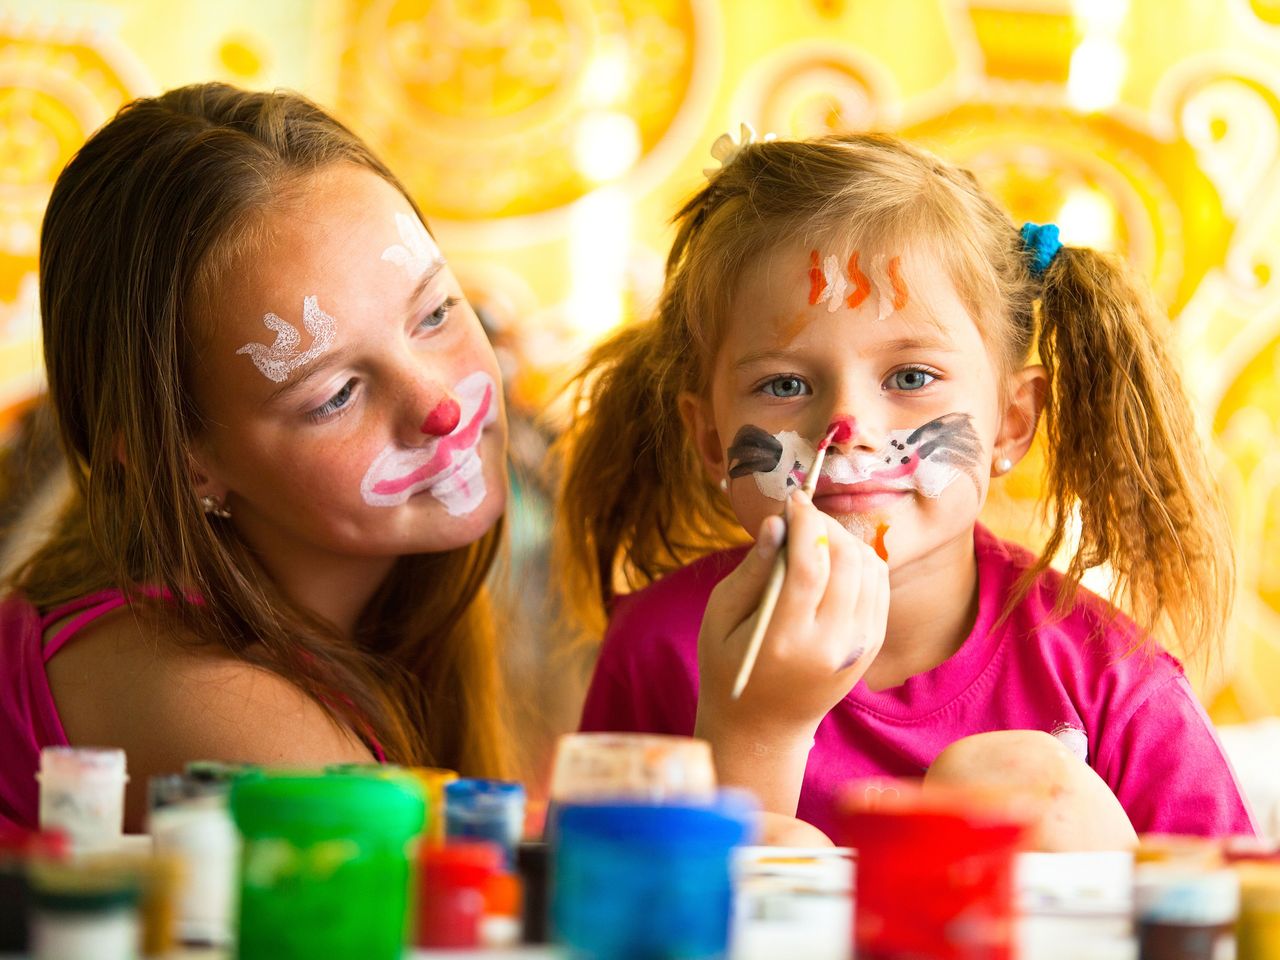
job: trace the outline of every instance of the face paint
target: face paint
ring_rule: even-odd
[[[823,258],[817,249],[810,251],[809,281],[810,286],[808,303],[813,306],[826,301],[828,312],[834,312],[842,306],[855,309],[865,301],[874,287],[877,294],[877,318],[883,320],[895,311],[903,309],[908,304],[908,289],[901,272],[901,257],[888,258],[881,253],[872,257],[869,277],[859,267],[859,251],[853,251],[843,271],[834,255]],[[845,298],[845,291],[851,288],[852,292]]]
[[[460,403],[460,419],[452,433],[418,447],[387,446],[372,462],[361,483],[361,492],[365,502],[373,506],[393,506],[402,504],[417,492],[426,491],[442,503],[450,516],[460,516],[471,512],[485,500],[486,490],[478,448],[484,427],[497,420],[496,385],[488,373],[476,372],[459,381],[452,390]]]
[[[846,305],[851,309],[855,309],[863,303],[871,291],[871,280],[859,269],[859,252],[855,251],[851,254],[848,264],[847,269],[854,286],[854,290],[846,300]]]
[[[301,339],[298,330],[275,314],[268,312],[263,319],[264,325],[277,334],[271,347],[255,342],[247,344],[236,351],[237,355],[248,354],[259,371],[275,383],[283,382],[294,371],[330,349],[334,339],[335,319],[320,309],[315,296],[307,296],[303,302],[303,325],[312,338],[312,347],[301,353],[297,349]]]
[[[874,454],[858,453],[848,456],[832,453],[824,463],[822,473],[835,484],[850,485],[873,479],[890,487],[919,490],[925,497],[936,498],[961,474],[968,476],[977,490],[981,490],[977,468],[981,453],[981,444],[968,414],[954,413],[942,416],[916,429],[889,432],[884,445]]]
[[[785,431],[773,436],[757,426],[747,424],[740,429],[728,450],[729,476],[733,479],[753,475],[762,494],[776,500],[784,500],[792,488],[801,485],[800,473],[812,464],[816,451],[810,443],[794,431]]]
[[[396,212],[395,219],[402,243],[385,248],[381,256],[382,260],[391,262],[403,268],[412,278],[417,279],[432,266],[444,264],[445,260],[440,250],[420,220],[415,217]]]

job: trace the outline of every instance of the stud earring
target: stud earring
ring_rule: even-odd
[[[1002,475],[1009,472],[1013,466],[1013,462],[1007,457],[1001,457],[995,461],[995,467],[997,474]]]
[[[200,505],[205,515],[210,515],[220,518],[231,518],[231,512],[216,495],[203,495],[200,499]]]
[[[721,491],[727,493],[729,489],[729,483],[727,477],[722,477],[719,482],[719,487]]]

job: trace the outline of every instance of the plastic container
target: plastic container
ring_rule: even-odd
[[[1235,927],[1240,905],[1240,888],[1236,873],[1229,869],[1202,870],[1176,863],[1142,865],[1134,873],[1134,916],[1140,954],[1143,960],[1214,960],[1234,954]]]
[[[522,913],[522,939],[525,944],[544,944],[548,942],[549,929],[549,894],[550,852],[548,844],[542,841],[524,841],[517,847],[516,866],[523,888]]]
[[[848,786],[838,800],[837,842],[857,850],[855,950],[859,960],[917,956],[940,960],[1010,960],[1016,952],[1014,856],[1026,828],[953,793],[924,796],[916,783],[859,783]]]
[[[75,864],[33,864],[31,872],[31,908],[30,947],[32,960],[133,960],[140,955],[142,943],[138,912],[138,876],[113,864],[102,866],[85,863]]]
[[[726,954],[731,914],[731,856],[734,848],[752,839],[756,805],[747,795],[726,791],[707,804],[655,805],[628,803],[566,804],[559,809],[557,842],[553,851],[552,939],[568,947],[572,956],[586,960],[638,960],[664,957],[715,958]]]
[[[780,957],[802,957],[806,960],[850,960],[852,947],[854,865],[851,850],[840,848],[818,848],[742,847],[735,852],[735,899],[732,960],[775,960]]]
[[[441,768],[421,767],[409,767],[406,772],[417,779],[427,798],[429,810],[429,821],[425,836],[426,843],[441,844],[445,842],[446,806],[446,786],[458,779],[458,774],[454,771]]]
[[[224,945],[231,941],[234,925],[234,904],[241,843],[227,805],[227,790],[165,805],[153,810],[148,822],[156,854],[171,856],[181,863],[185,879],[177,903],[177,934],[184,943]]]
[[[240,878],[238,956],[246,960],[313,960],[317,957],[359,957],[365,960],[400,958],[406,942],[412,847],[425,822],[425,806],[421,792],[410,781],[357,776],[281,775],[235,781],[230,794],[231,813],[243,839]]]
[[[29,945],[29,905],[28,864],[34,858],[56,861],[66,857],[68,851],[66,835],[54,833],[32,833],[13,826],[0,825],[0,955],[26,953]]]
[[[438,948],[472,948],[481,946],[483,926],[487,910],[486,892],[489,885],[503,870],[505,856],[501,847],[489,842],[454,841],[443,845],[425,845],[421,851],[421,867],[417,906],[418,920],[415,942],[419,947]]]
[[[603,800],[624,800],[657,803],[671,800],[708,802],[715,796],[716,782],[710,746],[706,741],[688,737],[642,734],[596,733],[578,733],[561,736],[557,742],[549,798],[559,804]]]
[[[1237,935],[1238,960],[1280,960],[1280,863],[1245,863],[1237,868],[1240,885],[1241,901]]]
[[[74,848],[79,851],[108,849],[118,844],[123,833],[124,794],[127,781],[125,752],[119,749],[45,747],[41,752],[41,769],[37,775],[40,785],[40,825],[42,830],[57,830],[67,834]]]
[[[515,849],[521,838],[523,830],[526,798],[523,786],[517,782],[481,779],[458,779],[445,785],[445,806],[446,836],[450,839],[477,839],[495,843],[503,849],[506,870],[513,869]]]

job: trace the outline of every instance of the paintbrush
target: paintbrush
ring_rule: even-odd
[[[786,545],[785,537],[779,547],[769,579],[766,584],[759,608],[756,624],[749,640],[742,664],[735,681],[731,695],[734,700],[739,699],[749,680],[779,598],[786,570]],[[830,425],[824,438],[818,445],[814,460],[803,486],[804,492],[811,497],[815,491],[821,469],[827,450],[832,442],[846,442],[852,434],[852,428],[846,420],[837,420]]]

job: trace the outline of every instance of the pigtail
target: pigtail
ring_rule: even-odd
[[[715,182],[692,197],[676,216],[677,236],[667,263],[668,280],[657,316],[624,329],[594,349],[573,383],[574,417],[554,450],[561,466],[553,557],[560,574],[566,613],[571,621],[598,636],[619,576],[629,589],[636,589],[708,552],[743,539],[726,499],[712,484],[680,419],[679,394],[699,387],[709,343],[702,325],[688,321],[701,292],[691,280],[704,268],[691,266],[693,238],[718,199]]]
[[[1037,565],[1027,573],[1027,582],[1043,571],[1068,538],[1076,508],[1079,512],[1079,545],[1070,561],[1058,605],[1064,612],[1084,571],[1106,563],[1113,574],[1113,601],[1128,611],[1145,632],[1134,648],[1148,644],[1146,637],[1171,629],[1178,653],[1191,659],[1208,652],[1221,640],[1233,594],[1233,565],[1225,512],[1197,437],[1195,419],[1161,332],[1167,320],[1144,285],[1134,282],[1119,261],[1086,248],[1062,248],[1045,273],[1040,306],[1040,356],[1052,386],[1045,408],[1046,514],[1052,530]]]

